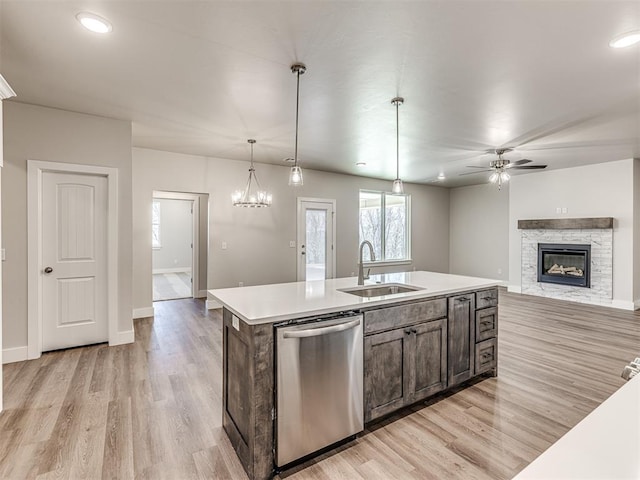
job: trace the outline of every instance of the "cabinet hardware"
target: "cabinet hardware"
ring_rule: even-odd
[[[462,298],[458,298],[457,301],[462,302],[468,302],[470,299],[467,297],[460,297]]]
[[[481,299],[486,301],[491,300],[493,300],[493,297],[491,296],[484,296],[486,297],[481,297]]]
[[[411,330],[405,330],[405,334],[408,335],[410,335],[412,333]]]
[[[411,333],[416,334],[417,334],[417,330],[415,329],[411,329]]]

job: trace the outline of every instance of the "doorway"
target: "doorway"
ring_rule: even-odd
[[[336,201],[331,199],[298,198],[297,205],[297,243],[298,247],[297,272],[297,281],[303,281],[322,280],[335,277],[335,212]]]
[[[153,191],[151,225],[152,233],[152,282],[153,302],[159,301],[189,298],[198,298],[206,296],[208,212],[208,195],[204,194],[160,191]]]

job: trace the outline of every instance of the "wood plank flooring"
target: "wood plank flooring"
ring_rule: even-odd
[[[44,354],[39,360],[4,365],[5,411],[0,414],[0,479],[53,478],[243,479],[247,478],[221,426],[221,311],[206,311],[203,301],[191,299],[156,303],[156,317],[136,320],[136,343],[112,348],[100,345]],[[625,364],[640,354],[640,314],[500,292],[499,377],[483,379],[469,387],[416,406],[373,426],[357,439],[279,476],[288,479],[510,479],[624,383],[619,374]]]

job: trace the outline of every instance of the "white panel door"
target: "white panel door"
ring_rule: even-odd
[[[298,252],[298,263],[297,281],[323,280],[329,278],[334,278],[335,272],[335,254],[334,250],[335,202],[331,200],[309,199],[298,199],[297,242],[299,247]]]
[[[67,173],[42,172],[42,226],[41,230],[42,262],[40,273],[42,277],[42,350],[46,351],[108,341],[107,288],[107,178],[103,176]]]

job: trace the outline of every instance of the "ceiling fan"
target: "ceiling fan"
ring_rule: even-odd
[[[470,172],[459,174],[462,175],[467,175],[485,172],[492,172],[489,178],[490,183],[497,183],[499,191],[503,183],[509,180],[510,176],[507,170],[510,169],[529,169],[527,170],[543,169],[547,167],[547,165],[525,165],[533,161],[528,159],[523,159],[512,162],[502,156],[513,151],[513,148],[499,148],[486,152],[488,153],[497,155],[498,159],[490,161],[488,169],[481,166],[466,166],[469,168],[480,168],[484,170]]]

